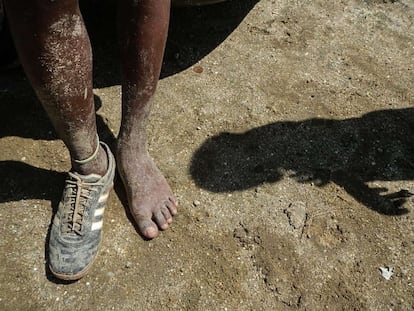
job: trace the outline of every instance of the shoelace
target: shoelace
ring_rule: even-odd
[[[100,186],[104,184],[100,183],[86,183],[79,180],[74,180],[68,179],[66,182],[66,187],[70,188],[68,197],[70,206],[69,210],[65,211],[64,224],[66,234],[67,233],[74,233],[81,236],[83,235],[82,228],[83,230],[83,220],[88,208],[87,201],[92,198],[91,193],[93,191],[97,191],[96,186]]]

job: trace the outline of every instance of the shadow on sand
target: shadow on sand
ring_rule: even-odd
[[[341,120],[323,119],[313,119],[295,122],[282,121],[255,128],[241,134],[222,133],[205,141],[194,155],[191,163],[190,172],[199,187],[215,192],[230,192],[252,188],[265,183],[275,183],[287,175],[302,183],[311,182],[320,187],[332,182],[342,187],[360,203],[380,213],[388,215],[400,215],[409,212],[403,205],[411,193],[406,189],[393,193],[384,194],[388,189],[367,186],[368,181],[395,181],[414,180],[414,109],[408,109],[386,110],[371,112],[360,117]]]

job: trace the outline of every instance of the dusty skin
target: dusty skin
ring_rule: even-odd
[[[172,226],[155,240],[146,241],[137,234],[130,214],[125,211],[126,197],[119,181],[111,195],[105,218],[103,243],[97,259],[89,274],[76,283],[60,284],[48,274],[45,262],[48,229],[62,189],[65,173],[70,166],[68,153],[56,136],[20,69],[1,73],[0,80],[0,310],[376,310],[414,310],[414,208],[411,195],[414,191],[414,93],[414,4],[412,0],[390,1],[322,1],[242,0],[214,5],[210,7],[174,9],[162,76],[149,123],[150,152],[179,200],[180,210]],[[85,12],[95,51],[95,96],[100,136],[112,145],[120,123],[120,90],[112,4],[105,4]],[[382,276],[380,268],[393,269],[389,281]]]

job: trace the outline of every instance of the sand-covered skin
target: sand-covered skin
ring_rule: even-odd
[[[0,74],[0,309],[1,310],[371,310],[414,310],[414,206],[410,195],[414,190],[414,102],[414,5],[412,1],[330,1],[245,0],[218,4],[210,7],[175,9],[163,70],[149,123],[149,151],[179,200],[179,212],[170,228],[151,241],[145,241],[138,235],[124,206],[127,200],[119,186],[111,193],[106,211],[101,251],[90,273],[79,281],[71,284],[56,283],[45,271],[45,249],[48,229],[63,186],[64,174],[70,167],[69,155],[54,133],[32,90],[19,70]],[[113,29],[102,22],[109,19],[91,17],[90,33],[95,42],[95,92],[100,136],[111,144],[120,122],[120,88]],[[393,268],[393,274],[388,281],[381,274],[380,268]],[[109,17],[113,12],[105,7],[93,12]]]

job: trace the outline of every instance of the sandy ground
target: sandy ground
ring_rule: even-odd
[[[1,73],[0,84],[0,310],[414,310],[414,207],[411,195],[414,190],[414,101],[414,2],[410,0],[393,1],[361,0],[339,1],[241,0],[200,8],[174,9],[165,62],[149,125],[151,152],[179,198],[180,210],[172,228],[153,241],[145,241],[136,232],[125,209],[125,197],[118,179],[106,212],[102,248],[90,273],[78,282],[63,284],[52,278],[45,269],[47,234],[69,164],[68,153],[55,134],[20,69]],[[97,9],[87,18],[95,51],[95,90],[100,136],[111,144],[119,128],[120,92],[112,8],[104,6]]]

